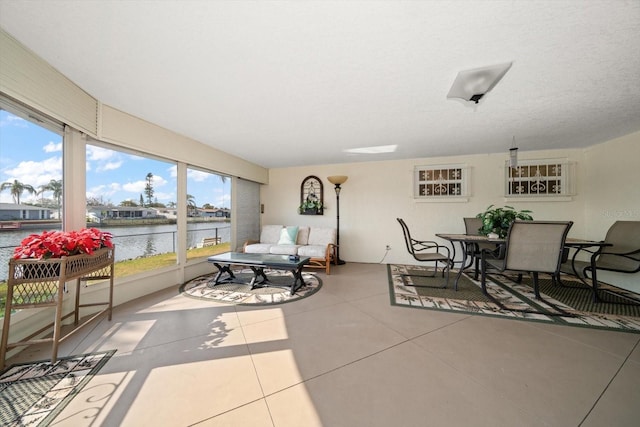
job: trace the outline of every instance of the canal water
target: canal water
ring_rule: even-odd
[[[116,246],[115,260],[118,261],[164,253],[175,252],[177,245],[177,228],[175,224],[165,225],[124,226],[112,227],[100,227],[100,230],[113,233],[113,241]],[[189,223],[187,237],[187,247],[195,247],[205,238],[220,237],[220,242],[230,242],[230,225],[226,223]],[[28,229],[21,230],[4,230],[0,232],[0,280],[6,280],[8,275],[8,262],[13,253],[13,249],[26,237],[31,234],[39,234],[42,230]]]

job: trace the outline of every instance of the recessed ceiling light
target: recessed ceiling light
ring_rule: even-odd
[[[355,154],[378,154],[395,152],[397,148],[397,145],[383,145],[381,146],[376,146],[357,148],[353,148],[344,150],[344,152]]]

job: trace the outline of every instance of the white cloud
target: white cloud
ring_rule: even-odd
[[[196,182],[202,182],[206,180],[210,177],[212,176],[212,174],[207,172],[200,171],[191,169],[187,169],[187,178],[188,180],[192,180]]]
[[[9,126],[21,127],[24,128],[28,127],[28,123],[26,120],[14,115],[10,114],[8,114],[4,120],[0,121],[0,127]]]
[[[108,198],[108,196],[111,196],[121,190],[121,185],[118,183],[112,183],[108,184],[103,184],[87,189],[86,193],[87,197],[104,198]]]
[[[121,167],[123,163],[122,161],[116,161],[112,162],[109,162],[102,164],[97,167],[96,172],[102,172],[119,169]]]
[[[48,144],[43,147],[43,150],[47,153],[57,152],[61,152],[62,150],[62,142],[58,142],[58,143],[50,141]]]
[[[161,187],[167,184],[168,181],[161,176],[157,175],[154,175],[152,181],[154,188],[159,187]]]
[[[142,193],[144,194],[144,190],[146,186],[147,182],[146,180],[140,180],[142,181],[137,181],[124,184],[122,187],[123,190],[131,192]],[[154,175],[152,179],[152,183],[154,188],[154,197],[156,197],[156,193],[155,190],[157,187],[161,187],[167,184],[168,181],[162,177],[158,175]]]
[[[91,145],[87,145],[87,159],[92,161],[96,161],[107,160],[111,158],[116,156],[117,153],[115,151]]]
[[[122,190],[129,192],[138,193],[143,193],[144,189],[146,185],[146,181],[138,181],[134,182],[130,182],[122,185]]]
[[[17,180],[26,185],[30,185],[37,189],[38,186],[47,184],[53,179],[58,180],[62,179],[62,157],[52,157],[41,161],[22,161],[14,168],[3,171],[9,178],[5,181],[10,181]]]

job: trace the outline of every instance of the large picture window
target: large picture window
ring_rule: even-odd
[[[231,236],[231,229],[230,225],[231,217],[231,177],[192,167],[187,167],[187,255],[188,259],[207,256],[217,253],[229,251]]]
[[[63,125],[51,119],[4,98],[0,98],[0,153],[2,153],[2,163],[0,167],[0,241],[0,301],[2,297],[2,283],[8,279],[8,262],[14,250],[26,236],[44,230],[60,230],[62,225],[63,205]]]
[[[112,233],[115,246],[116,277],[120,277],[175,264],[177,260],[177,228],[175,211],[177,187],[175,174],[176,164],[142,154],[117,150],[109,146],[99,144],[97,141],[86,146],[86,208],[87,224]]]

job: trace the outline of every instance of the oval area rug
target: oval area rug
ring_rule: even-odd
[[[213,285],[217,272],[198,277],[182,285],[179,290],[185,296],[203,300],[209,300],[222,303],[241,305],[267,305],[280,304],[295,301],[309,296],[319,291],[322,286],[322,280],[314,274],[302,272],[305,285],[297,289],[294,295],[290,295],[289,288],[265,285],[257,287],[252,290],[248,284],[253,276],[251,270],[234,271],[236,282]],[[271,284],[286,286],[290,284],[293,279],[291,273],[278,270],[264,270]]]

